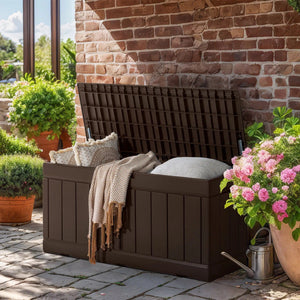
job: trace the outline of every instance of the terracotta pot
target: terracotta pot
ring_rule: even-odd
[[[60,139],[62,143],[62,149],[63,149],[67,148],[72,147],[72,141],[70,135],[69,135],[67,130],[65,129],[63,129],[60,136]]]
[[[58,145],[59,141],[58,137],[56,137],[52,140],[48,140],[47,137],[52,134],[52,131],[44,131],[38,136],[33,136],[28,139],[30,140],[34,139],[35,140],[38,147],[39,148],[43,150],[40,154],[39,152],[40,157],[48,161],[50,161],[49,152],[52,150],[58,151]]]
[[[33,195],[27,198],[25,196],[15,197],[0,197],[0,223],[5,224],[20,224],[29,223],[31,220],[32,213],[34,205],[35,196]]]
[[[278,230],[276,226],[270,225],[273,242],[277,256],[282,267],[292,282],[293,281],[296,285],[300,285],[300,239],[296,242],[292,236],[292,231],[287,224],[282,223],[281,230]],[[296,227],[300,227],[300,222],[296,222]]]

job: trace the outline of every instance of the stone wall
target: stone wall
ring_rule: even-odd
[[[287,0],[260,1],[254,0],[186,0],[182,1],[164,0],[76,0],[77,82],[101,82],[105,83],[150,85],[239,89],[243,100],[244,118],[246,122],[259,121],[270,122],[273,108],[280,105],[286,105],[296,110],[300,110],[300,15],[292,10],[287,4]],[[78,120],[78,140],[84,140],[84,131],[80,108],[77,106]]]
[[[0,98],[0,127],[8,132],[10,131],[10,126],[7,121],[7,114],[9,111],[9,106],[12,101],[12,99],[4,98]]]

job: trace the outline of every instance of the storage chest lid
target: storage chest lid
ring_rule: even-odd
[[[78,87],[84,122],[87,137],[91,137],[99,140],[114,131],[119,135],[121,153],[125,156],[134,155],[140,153],[145,153],[151,150],[163,161],[177,156],[198,156],[214,158],[228,163],[233,155],[238,155],[241,149],[240,145],[244,137],[239,95],[237,91],[227,90],[217,90],[186,88],[176,88],[128,85],[94,84],[78,83]]]

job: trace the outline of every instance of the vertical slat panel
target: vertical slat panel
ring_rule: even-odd
[[[73,182],[64,181],[63,184],[62,195],[63,193],[63,205],[62,203],[63,211],[63,240],[71,242],[75,242],[76,240],[76,226],[77,228],[76,219],[76,196],[75,183]]]
[[[43,180],[43,237],[46,239],[50,238],[49,237],[49,196],[48,179],[44,177]]]
[[[138,191],[137,189],[136,194],[136,252],[140,254],[151,255],[151,196],[150,192],[144,191]]]
[[[120,235],[120,239],[121,249],[122,250],[126,252],[135,253],[136,251],[136,242],[135,223],[136,225],[135,218],[136,212],[135,205],[136,201],[135,197],[135,190],[133,189],[129,189],[127,193],[126,206],[124,209],[123,216],[123,226],[122,231]]]
[[[59,180],[50,179],[49,182],[49,238],[52,239],[57,240],[61,240],[62,238],[62,202],[61,185],[61,181]]]
[[[88,200],[89,188],[89,184],[81,183],[77,183],[76,186],[76,192],[77,196],[76,201],[76,210],[77,232],[77,243],[87,243],[88,225]]]
[[[185,232],[185,260],[191,262],[197,263],[201,263],[201,201],[199,197],[185,196],[185,227],[184,225]]]
[[[168,194],[168,258],[178,260],[183,260],[184,258],[184,204],[183,206],[184,201],[182,195]]]
[[[211,230],[210,225],[210,213],[211,215],[210,208],[210,200],[212,199],[206,198],[202,198],[201,209],[201,225],[202,247],[201,251],[202,255],[202,264],[209,264],[210,262],[210,257],[209,253],[210,249],[210,234]]]
[[[164,193],[158,193],[154,192],[151,194],[152,200],[152,256],[161,257],[166,258],[168,253],[167,242],[167,195]]]

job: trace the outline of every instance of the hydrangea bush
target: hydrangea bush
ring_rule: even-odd
[[[245,216],[245,222],[251,229],[258,221],[262,227],[267,223],[277,226],[280,230],[282,221],[290,226],[294,240],[298,240],[300,233],[300,228],[295,226],[297,221],[300,221],[300,119],[291,116],[292,111],[285,108],[276,108],[273,113],[275,117],[273,121],[276,128],[272,137],[262,132],[262,124],[254,124],[247,129],[248,135],[258,138],[259,142],[255,144],[253,148],[246,148],[240,157],[236,157],[232,158],[233,168],[225,171],[223,180],[220,185],[221,191],[231,182],[229,198],[226,202],[225,208],[232,206],[241,216]]]

